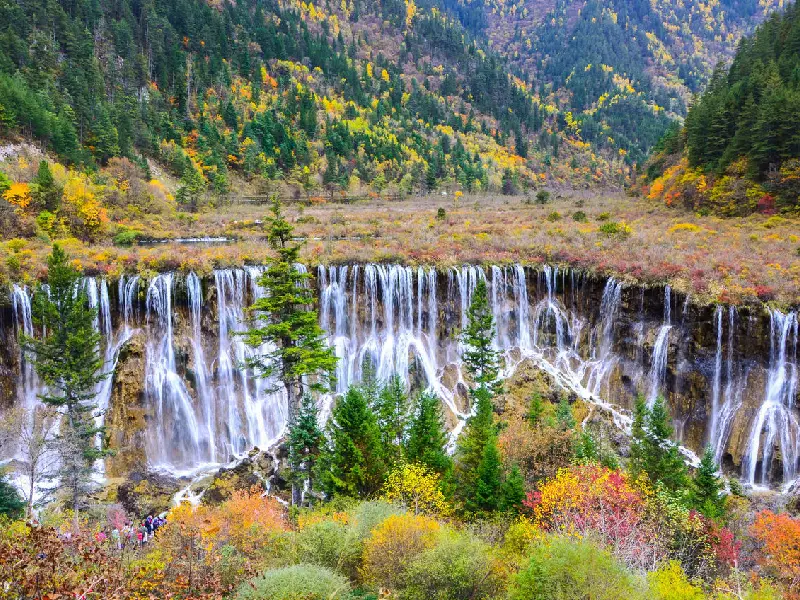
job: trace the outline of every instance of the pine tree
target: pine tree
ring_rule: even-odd
[[[544,413],[544,406],[541,395],[537,391],[532,395],[527,418],[532,427],[538,427],[541,423],[542,417]]]
[[[559,428],[564,431],[574,429],[576,425],[571,405],[569,403],[566,397],[562,395],[559,403],[556,409],[556,418]]]
[[[582,431],[578,436],[575,444],[574,455],[576,461],[581,464],[587,464],[600,462],[601,458],[600,449],[593,435],[587,431]]]
[[[717,473],[717,466],[712,448],[708,445],[705,450],[699,466],[696,471],[692,484],[691,500],[693,505],[699,512],[712,519],[721,517],[724,513],[724,499],[722,495],[723,484]]]
[[[485,280],[478,280],[468,311],[468,323],[461,337],[465,347],[462,357],[465,368],[476,384],[469,392],[476,412],[468,419],[463,433],[459,439],[456,452],[456,471],[457,493],[465,503],[475,503],[476,487],[487,444],[494,440],[495,430],[493,419],[493,397],[502,389],[498,380],[499,371],[497,354],[492,345],[494,330],[494,320],[489,304],[486,284]]]
[[[516,463],[507,474],[501,487],[500,494],[500,510],[507,512],[518,512],[522,506],[522,503],[525,498],[525,482],[519,467]]]
[[[40,286],[34,295],[33,312],[34,320],[46,334],[40,339],[23,336],[22,343],[24,350],[32,354],[36,371],[48,389],[39,398],[46,404],[63,410],[65,417],[56,441],[61,467],[59,472],[62,486],[69,492],[77,529],[79,511],[82,501],[91,489],[91,472],[94,461],[106,455],[105,451],[97,447],[96,440],[102,429],[97,427],[94,421],[96,386],[107,376],[100,372],[104,361],[99,351],[100,336],[93,324],[97,310],[89,307],[87,294],[80,284],[79,272],[69,263],[68,255],[55,244],[48,260],[47,289]]]
[[[365,497],[377,492],[383,482],[386,472],[381,441],[381,435],[376,418],[368,405],[363,393],[359,388],[351,387],[343,397],[339,399],[333,411],[329,425],[329,445],[324,463],[328,471],[322,474],[325,491],[332,495],[337,494],[354,497]]]
[[[490,512],[496,511],[501,501],[502,473],[502,466],[497,444],[496,438],[493,434],[484,446],[483,454],[476,473],[476,479],[474,489],[474,493],[465,498],[465,506],[468,511],[473,513]]]
[[[34,178],[35,190],[35,194],[39,207],[52,212],[56,211],[59,207],[61,199],[61,191],[56,184],[48,163],[45,159],[40,162],[36,177]]]
[[[488,299],[487,285],[485,279],[478,279],[467,313],[468,323],[462,334],[462,341],[465,347],[462,357],[465,368],[470,374],[477,388],[485,388],[492,397],[501,392],[501,385],[498,380],[499,368],[498,352],[494,349],[493,342],[495,330],[494,318]]]
[[[411,463],[421,463],[440,475],[442,480],[445,484],[449,482],[452,471],[452,460],[448,454],[446,448],[448,440],[444,425],[440,399],[434,394],[423,392],[417,397],[413,414],[408,429],[408,438],[405,445],[405,459]]]
[[[662,398],[658,397],[649,410],[641,397],[637,399],[632,428],[632,440],[629,464],[629,469],[632,475],[636,477],[645,472],[652,483],[661,485],[666,489],[677,494],[686,488],[688,481],[685,463],[676,444],[671,441],[673,430],[669,422],[670,417]]]
[[[289,454],[289,464],[291,468],[295,486],[308,480],[308,488],[312,491],[314,482],[312,478],[324,438],[324,434],[319,426],[319,412],[316,402],[310,394],[304,394],[295,421],[289,429],[287,439],[287,443]]]
[[[376,415],[381,434],[382,443],[384,448],[387,465],[391,467],[402,458],[403,443],[408,425],[408,398],[403,380],[397,375],[393,375],[385,385],[381,388],[373,408]]]
[[[648,473],[653,481],[657,481],[666,487],[669,491],[677,492],[685,488],[687,484],[687,475],[685,463],[676,444],[671,441],[673,429],[669,422],[670,417],[663,399],[659,397],[650,409],[647,423],[648,447]]]
[[[286,389],[289,405],[289,424],[293,423],[299,402],[306,390],[323,391],[332,378],[338,360],[332,349],[325,343],[325,332],[319,325],[317,311],[313,309],[315,301],[314,291],[308,284],[310,274],[298,268],[299,254],[302,243],[292,243],[293,228],[283,216],[278,198],[274,195],[269,235],[269,243],[276,255],[270,262],[259,283],[266,293],[251,308],[262,325],[250,329],[246,335],[246,341],[252,348],[262,348],[266,343],[275,349],[250,359],[249,365],[255,367],[263,377],[277,376]],[[313,380],[308,385],[304,383],[307,377]]]
[[[291,428],[294,424],[300,398],[309,391],[323,391],[332,379],[337,360],[333,350],[325,343],[325,334],[319,324],[317,311],[313,309],[315,301],[314,290],[308,285],[309,273],[298,268],[300,244],[292,243],[293,228],[283,216],[278,198],[274,195],[269,235],[269,243],[275,254],[258,283],[266,292],[251,308],[260,324],[246,332],[246,343],[256,349],[267,347],[272,349],[248,359],[248,365],[263,377],[277,377],[286,390],[288,402],[288,422]],[[293,485],[293,502],[299,499],[298,487]]]
[[[176,193],[176,201],[180,206],[188,208],[192,212],[196,211],[207,188],[206,182],[199,170],[190,164],[184,171],[180,181],[180,186]]]
[[[16,488],[7,480],[4,473],[0,472],[0,515],[13,519],[19,518],[24,512],[25,504]]]

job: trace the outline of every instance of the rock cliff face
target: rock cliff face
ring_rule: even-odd
[[[106,473],[110,478],[124,477],[132,472],[146,470],[147,460],[145,449],[145,433],[148,426],[157,426],[152,422],[153,414],[145,399],[145,342],[143,333],[137,333],[121,347],[116,368],[112,376],[112,390],[105,423],[108,448],[114,453],[106,461]]]
[[[585,400],[630,409],[638,393],[652,402],[660,394],[667,399],[681,443],[697,451],[710,443],[725,469],[740,474],[746,482],[777,484],[794,478],[798,468],[798,330],[796,314],[766,309],[698,306],[666,289],[644,289],[574,271],[513,267],[467,267],[445,271],[397,266],[352,265],[318,268],[313,281],[318,288],[320,321],[339,357],[337,392],[359,380],[365,359],[372,361],[380,378],[398,372],[415,388],[431,388],[442,398],[450,427],[457,428],[469,413],[466,386],[459,364],[458,333],[466,322],[466,310],[477,280],[486,277],[497,327],[496,345],[504,352],[509,374],[524,359]],[[260,268],[218,271],[207,277],[164,274],[147,281],[131,276],[116,282],[94,282],[96,303],[111,325],[106,334],[107,369],[115,371],[105,399],[108,444],[116,453],[105,465],[110,478],[154,468],[180,475],[246,455],[253,447],[267,448],[280,437],[286,418],[285,402],[275,383],[261,379],[241,365],[256,350],[246,347],[238,333],[247,327],[247,306],[262,293],[257,284]],[[21,295],[15,307],[2,309],[0,324],[0,407],[35,399],[35,384],[19,378],[26,367],[15,346],[16,332],[26,327]]]

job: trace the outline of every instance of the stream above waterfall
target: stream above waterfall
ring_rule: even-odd
[[[697,453],[708,443],[727,472],[738,475],[749,485],[779,486],[796,479],[800,458],[798,408],[798,318],[796,312],[696,306],[667,288],[644,289],[579,271],[546,266],[534,269],[517,265],[439,269],[397,265],[359,264],[316,267],[312,280],[318,291],[319,321],[338,357],[335,393],[341,393],[360,380],[364,363],[371,360],[379,379],[398,373],[413,390],[430,389],[442,399],[449,428],[457,434],[471,410],[460,362],[459,336],[476,283],[485,278],[496,323],[495,347],[506,357],[506,375],[523,360],[532,361],[577,395],[607,408],[622,427],[637,393],[652,403],[658,395],[666,398],[680,443]],[[104,370],[114,375],[98,386],[97,397],[109,444],[116,454],[102,466],[111,477],[144,467],[184,476],[245,456],[254,447],[264,449],[278,442],[286,426],[287,402],[279,382],[258,378],[242,364],[254,353],[238,334],[248,328],[248,308],[263,292],[258,284],[262,267],[215,270],[211,275],[163,273],[147,279],[127,274],[114,281],[91,277],[84,280],[91,304],[99,309],[96,327],[103,335]],[[21,333],[37,335],[31,316],[30,290],[15,284],[0,327],[9,343],[0,358],[13,383],[0,407],[15,403],[35,407],[42,388],[29,360],[15,342]],[[333,395],[321,398],[323,416],[329,413]]]

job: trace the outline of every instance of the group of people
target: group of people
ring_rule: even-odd
[[[127,521],[122,528],[114,527],[110,533],[110,540],[121,550],[134,544],[140,547],[145,545],[148,541],[152,539],[158,529],[166,523],[166,518],[163,516],[155,516],[149,515],[137,525],[133,525]],[[97,540],[100,542],[106,541],[109,537],[105,531],[99,531],[96,535]]]

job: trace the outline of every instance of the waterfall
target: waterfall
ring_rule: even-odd
[[[285,394],[281,385],[273,378],[260,378],[244,364],[254,356],[254,350],[247,346],[242,335],[249,326],[245,314],[248,288],[255,291],[253,300],[261,293],[257,280],[259,271],[232,270],[221,270],[214,273],[217,292],[219,334],[216,379],[216,405],[227,439],[226,460],[241,456],[254,447],[266,448],[275,443],[282,433],[288,417]],[[263,355],[271,350],[267,347],[258,350]]]
[[[471,412],[461,365],[461,332],[468,321],[468,308],[478,282],[485,279],[496,327],[493,345],[504,359],[503,375],[511,375],[524,359],[550,374],[557,383],[609,413],[620,426],[627,427],[630,419],[605,400],[626,404],[639,391],[651,402],[665,390],[670,339],[688,339],[687,304],[675,307],[669,286],[664,289],[663,309],[654,320],[642,307],[625,316],[624,285],[613,277],[601,282],[579,271],[548,266],[527,269],[521,265],[463,266],[439,272],[432,267],[368,264],[318,266],[314,270],[320,323],[338,360],[335,390],[320,399],[321,419],[327,416],[335,396],[361,380],[363,364],[369,360],[381,380],[397,373],[411,390],[427,389],[441,397],[449,423],[456,435]],[[144,339],[144,396],[142,400],[146,422],[142,443],[149,467],[177,474],[193,474],[243,456],[256,446],[264,450],[279,440],[286,426],[287,409],[284,388],[275,378],[263,378],[248,365],[248,359],[274,351],[269,345],[251,349],[241,335],[253,324],[249,306],[265,294],[258,282],[265,268],[253,266],[240,269],[219,269],[206,281],[196,274],[159,274],[148,280],[123,274],[116,285],[116,308],[105,278],[86,278],[81,282],[91,305],[98,310],[94,325],[102,335],[103,372],[114,372],[121,347],[136,334]],[[770,355],[751,359],[736,347],[737,310],[719,306],[710,317],[714,343],[699,364],[708,384],[708,417],[703,434],[719,461],[723,459],[734,424],[747,417],[749,437],[742,472],[749,484],[796,478],[800,453],[800,427],[793,401],[797,393],[797,314],[770,310]],[[13,323],[18,335],[34,335],[30,292],[17,284],[10,292]],[[41,387],[30,359],[20,352],[19,404],[36,407]],[[742,413],[751,370],[764,368],[765,388],[757,392],[764,400],[753,417]],[[97,385],[98,424],[102,424],[113,390],[111,377]],[[648,332],[655,337],[652,356],[639,351]],[[783,473],[773,472],[780,458]],[[683,315],[673,320],[673,307]]]
[[[723,354],[723,310],[721,306],[717,306],[714,316],[716,328],[716,348],[714,370],[712,382],[711,407],[711,418],[708,430],[708,442],[713,445],[719,437],[719,416],[722,372]]]
[[[153,424],[147,428],[148,448],[148,458],[154,467],[171,469],[175,467],[190,468],[197,464],[201,446],[200,432],[191,396],[177,370],[173,340],[173,274],[161,274],[152,279],[147,291],[146,303],[148,324],[157,328],[159,334],[148,340],[145,379],[146,398],[153,406]]]
[[[647,401],[648,406],[652,407],[662,390],[664,383],[668,361],[669,341],[669,335],[672,328],[671,317],[671,289],[669,285],[665,287],[664,310],[664,318],[663,323],[656,336],[653,350],[653,354],[649,376],[650,386]]]
[[[737,313],[735,307],[731,306],[728,309],[728,328],[727,351],[725,359],[725,384],[722,396],[722,402],[719,408],[715,427],[710,437],[710,442],[714,451],[716,463],[720,464],[731,430],[734,418],[741,407],[743,399],[742,395],[746,387],[746,374],[741,375],[741,380],[737,379],[737,374],[734,361],[736,318]],[[717,377],[715,372],[715,382]]]
[[[38,395],[41,391],[40,384],[31,357],[20,348],[19,353],[19,360],[21,367],[21,375],[18,385],[18,395],[22,399],[25,410],[32,410],[39,402]],[[34,334],[32,315],[31,299],[27,289],[14,283],[11,290],[12,310],[18,340],[23,335],[31,338]]]
[[[792,409],[797,392],[798,380],[797,348],[798,344],[798,319],[796,313],[785,314],[776,309],[770,309],[770,355],[767,379],[763,401],[751,429],[743,466],[744,479],[751,485],[758,483],[767,484],[772,480],[771,471],[776,444],[780,452],[784,483],[791,482],[797,476],[798,446],[800,442],[800,425]],[[761,462],[760,473],[758,468],[759,458]]]

